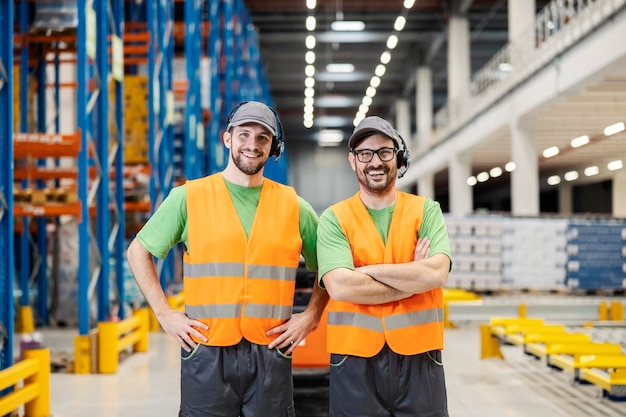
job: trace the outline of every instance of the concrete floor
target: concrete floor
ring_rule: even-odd
[[[569,373],[552,370],[540,361],[524,354],[520,346],[501,346],[505,359],[480,360],[480,335],[478,323],[469,322],[452,329],[446,329],[446,347],[443,357],[446,372],[450,417],[533,417],[626,416],[626,402],[613,402],[602,397],[600,388],[593,385],[574,384]],[[110,417],[114,416],[151,417],[177,416],[179,396],[179,346],[164,333],[151,333],[149,353],[131,355],[120,364],[119,373],[112,375],[81,375],[59,372],[51,375],[51,409],[53,417]],[[328,415],[327,404],[328,396],[327,379],[317,376],[296,376],[295,381],[296,392],[294,399],[298,417],[319,417]],[[76,331],[43,329],[43,343],[55,354],[66,352],[71,355]]]

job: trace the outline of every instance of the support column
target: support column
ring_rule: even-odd
[[[508,24],[509,42],[512,46],[510,52],[510,63],[514,72],[516,68],[521,68],[526,59],[530,59],[530,54],[534,46],[535,35],[534,31],[535,11],[535,0],[508,0]]]
[[[448,36],[447,70],[448,72],[448,102],[449,120],[450,124],[454,124],[463,112],[469,93],[470,71],[470,50],[469,23],[467,17],[458,15],[454,15],[449,19]]]
[[[465,215],[473,212],[473,193],[472,189],[467,183],[467,179],[471,174],[471,158],[469,154],[465,153],[459,153],[451,156],[449,166],[449,187],[450,209],[450,213],[454,215]]]
[[[526,120],[522,121],[519,117],[510,122],[511,136],[511,148],[512,160],[516,165],[516,169],[512,172],[511,179],[511,202],[513,215],[526,215],[533,216],[539,214],[539,182],[537,153],[533,142],[534,124],[535,120]]]
[[[415,149],[422,151],[431,145],[432,141],[433,111],[432,71],[429,67],[421,66],[416,71],[416,109],[417,131],[417,140],[414,145]]]
[[[409,101],[406,99],[397,99],[395,102],[396,114],[396,118],[395,125],[397,130],[405,141],[407,146],[409,150],[413,148],[410,140],[411,138],[411,129],[410,110]]]
[[[428,175],[423,175],[418,179],[417,184],[417,194],[422,196],[429,197],[434,199],[435,195],[434,186],[434,174],[426,174]]]
[[[572,206],[573,208],[572,199],[572,185],[568,183],[565,184],[561,183],[558,190],[559,202],[559,214],[564,215],[572,215]]]
[[[612,183],[612,216],[620,218],[626,218],[626,193],[623,191],[626,190],[626,170],[623,169],[614,176]]]

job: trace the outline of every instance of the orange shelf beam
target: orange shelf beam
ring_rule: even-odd
[[[80,140],[80,136],[78,133],[72,134],[57,134],[35,133],[17,133],[13,135],[14,145],[14,158],[34,157],[38,158],[53,157],[76,157],[80,150],[81,145]]]

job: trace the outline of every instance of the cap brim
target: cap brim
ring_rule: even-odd
[[[236,126],[240,126],[246,124],[253,123],[258,124],[263,126],[272,133],[273,137],[274,136],[278,135],[274,128],[271,127],[271,126],[264,122],[257,119],[244,119],[236,122],[236,124],[231,123],[228,127],[228,131],[231,127]]]
[[[397,147],[399,145],[396,139],[390,136],[382,130],[374,127],[365,128],[358,131],[353,134],[350,138],[348,142],[348,148],[353,149],[360,140],[367,136],[377,133],[381,134],[388,137],[393,140]]]

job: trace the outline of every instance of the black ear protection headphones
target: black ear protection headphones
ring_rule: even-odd
[[[271,110],[274,115],[276,120],[277,131],[275,137],[273,137],[272,144],[270,150],[270,156],[275,156],[274,162],[278,162],[284,150],[285,145],[284,144],[283,127],[281,122],[276,111],[272,107],[266,106]],[[227,117],[226,126],[230,125],[231,120],[234,115],[239,108],[250,101],[242,101],[236,106],[231,110]]]
[[[408,169],[410,163],[410,159],[411,155],[406,143],[400,134],[395,129],[394,131],[397,136],[397,139],[399,139],[399,144],[401,145],[401,149],[398,152],[396,157],[397,159],[398,178],[402,178]]]

